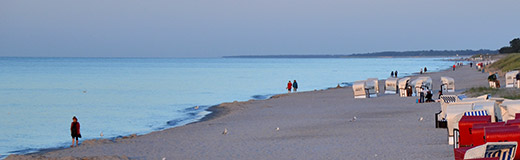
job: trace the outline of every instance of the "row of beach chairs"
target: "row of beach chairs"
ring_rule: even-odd
[[[385,94],[398,94],[402,97],[407,97],[413,95],[417,96],[425,89],[432,90],[433,88],[432,78],[427,76],[419,77],[413,80],[409,77],[401,78],[402,79],[392,77],[385,80],[384,91]],[[358,81],[353,83],[354,98],[370,98],[377,97],[379,93],[379,86],[377,78],[370,78],[366,80]],[[454,79],[450,77],[441,77],[441,90],[448,92],[455,92],[455,86]]]
[[[435,114],[436,121],[435,128],[447,128],[448,134],[448,144],[453,145],[455,158],[456,160],[469,159],[520,159],[516,151],[517,145],[520,140],[520,100],[512,100],[500,98],[492,98],[488,95],[472,98],[467,98],[461,95],[443,95],[441,98],[441,111]]]

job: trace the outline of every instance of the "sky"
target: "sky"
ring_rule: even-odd
[[[509,44],[513,38],[520,37],[518,14],[520,1],[516,0],[283,0],[96,0],[81,1],[61,0],[1,0],[0,5],[0,56],[17,57],[217,57],[235,55],[347,54],[386,51],[483,49],[498,49]]]

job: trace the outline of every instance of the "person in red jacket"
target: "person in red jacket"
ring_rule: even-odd
[[[287,88],[289,93],[290,93],[292,88],[292,84],[290,80],[289,81],[287,85],[287,86],[286,90]]]
[[[455,71],[456,65],[453,65],[452,67],[454,72]]]
[[[80,124],[75,116],[71,119],[74,121],[71,123],[71,129],[70,127],[72,139],[72,143],[71,147],[74,147],[74,143],[75,143],[77,147],[78,146],[79,140],[80,137],[81,139],[80,128]],[[76,139],[76,143],[75,141]]]

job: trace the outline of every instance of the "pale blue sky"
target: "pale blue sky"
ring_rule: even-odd
[[[274,54],[340,54],[361,53],[382,51],[480,49],[497,49],[508,44],[511,39],[520,36],[518,16],[520,1],[516,0],[312,0],[138,0],[94,0],[82,1],[60,0],[0,0],[0,56],[65,57],[218,57],[227,55]]]

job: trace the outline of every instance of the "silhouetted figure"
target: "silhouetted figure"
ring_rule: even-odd
[[[432,95],[431,91],[427,91],[425,98],[426,99],[425,102],[434,102],[433,98],[432,100],[433,93]]]
[[[286,88],[290,94],[292,88],[292,84],[291,81],[289,81]]]
[[[80,123],[78,122],[76,117],[75,116],[71,119],[73,119],[73,122],[71,124],[71,129],[70,127],[72,139],[72,143],[71,147],[74,147],[74,142],[76,145],[77,146],[79,142],[79,138],[81,138],[80,127]],[[76,143],[75,141],[76,139]]]

